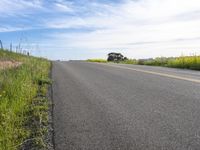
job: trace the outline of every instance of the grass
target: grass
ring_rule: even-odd
[[[200,70],[200,56],[180,56],[182,57],[171,58],[167,58],[163,57],[147,60],[145,62],[145,60],[140,64],[143,65],[160,66],[161,66],[177,68],[187,69],[196,70]]]
[[[139,62],[135,59],[126,59],[128,60],[121,61],[118,63],[125,64],[137,64]]]
[[[49,102],[46,97],[49,80],[50,63],[48,60],[40,58],[30,57],[10,52],[4,50],[0,50],[0,61],[5,60],[17,61],[22,62],[22,65],[16,68],[0,70],[0,150],[14,150],[21,149],[25,146],[29,145],[30,146],[35,145],[36,149],[40,149],[46,147],[46,145],[44,141],[44,137],[47,131],[48,117],[48,110]]]
[[[162,57],[158,57],[158,58],[153,59],[139,60],[138,63],[140,65],[145,65],[160,66],[166,66],[168,62],[169,58]]]
[[[180,68],[189,69],[196,70],[200,70],[200,56],[184,56],[177,58],[173,59],[169,59],[167,65],[169,67]]]
[[[130,64],[144,65],[157,66],[169,67],[178,68],[187,69],[196,70],[200,70],[200,56],[183,56],[179,57],[168,57],[170,58],[164,57],[160,57],[153,59],[138,59],[140,60],[132,59],[125,60],[123,61],[115,62],[113,63]],[[107,63],[107,61],[103,59],[89,59],[86,61],[92,62],[96,62]]]
[[[86,61],[90,62],[94,62],[103,63],[107,63],[107,60],[103,59],[89,59]]]
[[[130,64],[137,64],[137,60],[133,59],[127,59],[129,60],[114,62],[117,63]],[[104,59],[89,59],[86,61],[91,62],[105,63],[108,63],[108,61]]]

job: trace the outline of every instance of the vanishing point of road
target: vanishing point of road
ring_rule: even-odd
[[[68,62],[53,62],[52,76],[53,80],[53,99],[54,107],[53,111],[54,125],[54,141],[56,150],[200,150],[200,72],[194,71],[156,67],[141,66],[133,65],[111,64],[102,64],[77,61],[70,61]]]

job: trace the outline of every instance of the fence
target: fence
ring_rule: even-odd
[[[3,48],[3,44],[1,40],[0,39],[0,44],[2,50]]]
[[[17,47],[16,45],[15,51],[16,53],[25,54],[23,55],[28,55],[29,57],[30,53],[28,50],[24,50],[21,48],[21,44],[20,43]],[[4,50],[8,50],[12,52],[13,50],[13,45],[11,42],[10,45],[9,49],[7,49],[3,47],[3,43],[1,39],[0,42],[0,49]]]

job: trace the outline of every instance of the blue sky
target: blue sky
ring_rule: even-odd
[[[20,42],[23,49],[29,50],[34,55],[46,57],[53,59],[62,59],[66,60],[73,59],[102,58],[106,58],[107,53],[113,51],[120,52],[130,58],[146,58],[164,56],[170,56],[189,55],[196,54],[200,55],[200,0],[0,0],[0,38],[3,42],[5,48],[12,42],[15,48]]]

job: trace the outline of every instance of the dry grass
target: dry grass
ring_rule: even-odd
[[[21,64],[22,66],[22,62],[12,61],[7,61],[9,60],[5,61],[0,61],[0,69],[7,69],[19,67]]]

